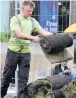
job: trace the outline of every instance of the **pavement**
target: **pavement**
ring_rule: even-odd
[[[2,72],[3,70],[3,69],[4,65],[3,67],[5,60],[6,54],[8,46],[8,44],[6,43],[0,43],[1,48],[0,49],[1,58],[0,59],[0,68]],[[43,55],[44,55],[44,54],[41,49],[39,45],[40,44],[32,44],[32,55],[36,54],[40,55],[38,54]],[[15,97],[16,91],[15,93],[16,90],[15,85],[13,88],[10,84],[10,87],[9,87],[7,96],[4,98],[13,98],[14,95]],[[72,67],[74,66],[73,61],[74,60],[70,60],[69,62],[68,60],[68,66],[71,68],[72,72],[76,73],[76,68]],[[73,57],[73,48],[75,47],[71,46],[73,47],[68,48],[68,50]],[[40,62],[41,62],[41,61],[40,60]],[[44,62],[45,62],[45,61],[44,60]]]

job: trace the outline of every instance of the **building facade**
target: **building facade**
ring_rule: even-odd
[[[57,11],[58,15],[55,17],[58,17],[58,26],[57,31],[59,31],[60,32],[65,30],[69,25],[70,24],[72,24],[76,22],[76,1],[74,0],[65,1],[65,0],[64,1],[60,0],[58,0],[58,13]],[[1,29],[0,27],[0,32],[4,32],[8,30],[9,29],[9,25],[10,19],[12,16],[17,15],[20,11],[22,4],[21,0],[14,0],[16,1],[10,0],[4,0],[6,1],[2,0],[4,1],[1,0],[0,3],[1,7],[0,12],[0,16],[1,24],[0,25]],[[34,1],[36,5],[36,8],[34,9],[33,16],[34,17],[39,21],[40,19],[40,10],[41,8],[40,7],[41,1]],[[47,7],[47,11],[48,9],[48,7],[47,6],[44,6],[44,7],[46,11],[46,7]],[[50,13],[47,13],[47,18],[49,14]],[[56,1],[57,1],[57,0],[53,0],[53,2]],[[49,4],[47,3],[48,1],[47,2],[46,0],[46,4]],[[51,3],[51,0],[49,2]],[[45,2],[44,0],[43,3]],[[68,13],[65,13],[66,12]]]

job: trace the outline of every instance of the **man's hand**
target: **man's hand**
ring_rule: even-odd
[[[33,41],[37,42],[37,44],[40,40],[39,36],[37,35],[38,36],[34,36]]]
[[[64,69],[64,73],[70,73],[72,71],[69,69],[65,70]]]

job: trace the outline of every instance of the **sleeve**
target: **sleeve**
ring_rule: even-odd
[[[34,19],[34,31],[39,32],[40,32],[41,28],[42,28],[37,20]]]
[[[59,64],[55,66],[55,74],[59,74],[59,73],[63,72],[61,68],[61,64]]]
[[[21,29],[19,23],[18,19],[17,19],[15,15],[12,19],[11,17],[10,24],[10,30],[13,31],[16,29]]]
[[[68,66],[66,66],[65,65],[64,70],[67,70],[68,68]]]
[[[59,70],[58,66],[55,66],[55,75],[58,75],[59,74]]]

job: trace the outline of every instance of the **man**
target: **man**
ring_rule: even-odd
[[[67,62],[62,62],[62,63],[55,66],[55,69],[53,75],[64,75],[68,76],[71,81],[73,79],[76,78],[76,74],[73,73],[69,67],[68,69]]]
[[[31,17],[33,10],[35,6],[34,2],[30,1],[23,1],[22,8],[22,9],[19,15],[13,17],[10,22],[11,37],[9,42],[6,58],[5,65],[4,69],[2,82],[1,87],[1,98],[4,98],[5,94],[6,96],[7,90],[8,88],[13,75],[16,69],[18,63],[19,70],[18,77],[18,93],[17,98],[25,98],[24,90],[25,91],[27,87],[27,84],[28,80],[30,65],[31,56],[30,51],[31,53],[30,48],[30,41],[32,40],[36,42],[40,42],[38,41],[40,40],[38,36],[33,36],[31,35],[32,29],[32,23],[31,19],[33,19],[34,23],[34,30],[38,32],[42,35],[48,35],[52,33],[48,32],[45,32],[39,24],[35,19]],[[21,25],[19,22],[20,19],[21,23]],[[19,20],[18,19],[19,17]]]
[[[71,72],[72,71],[68,68],[67,63],[68,62],[63,62],[55,66],[55,70],[54,74],[56,75],[61,74],[67,74]]]
[[[73,63],[74,61],[73,67],[75,67],[76,69],[76,23],[71,24],[68,28],[66,28],[64,32],[67,33],[71,34],[74,33],[74,38],[73,36],[74,42],[73,40],[74,44],[74,56]]]
[[[74,42],[74,63],[73,67],[75,67],[76,69],[76,37],[73,42]]]

